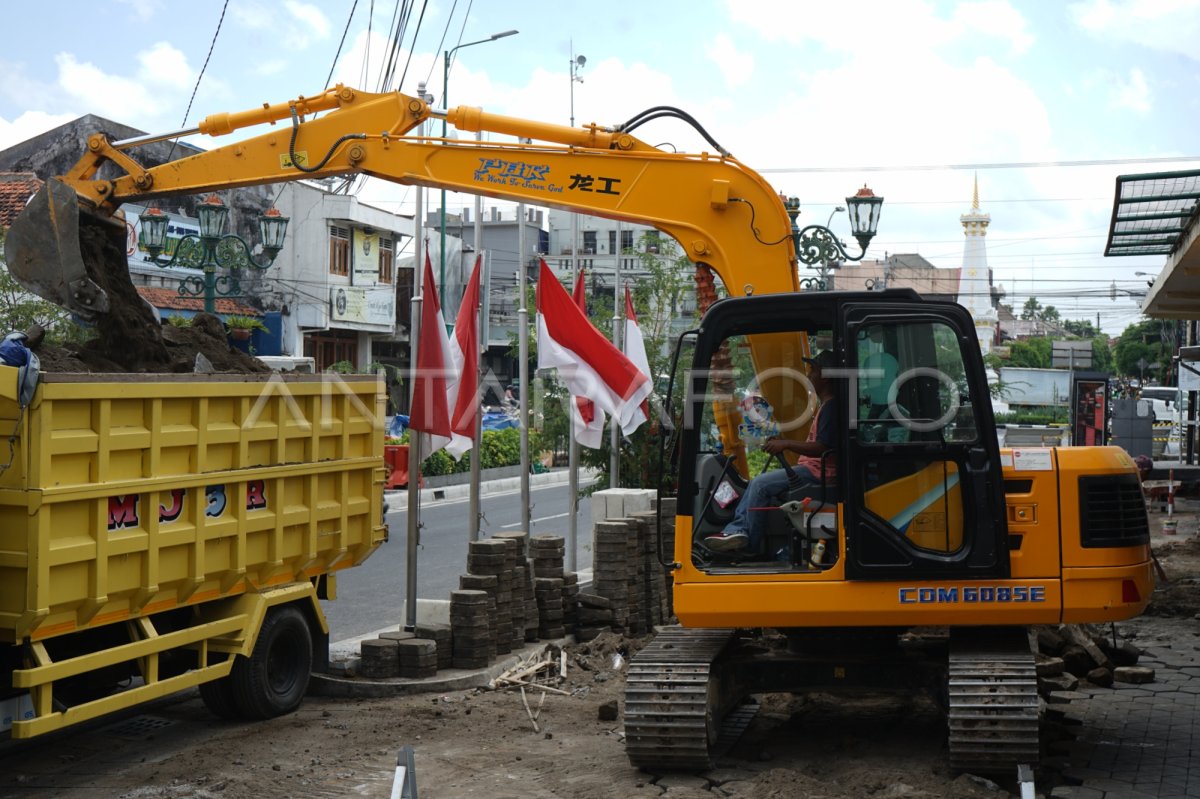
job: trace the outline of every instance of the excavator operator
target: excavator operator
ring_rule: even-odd
[[[766,536],[767,521],[764,508],[778,505],[786,493],[799,488],[829,486],[836,478],[836,457],[834,452],[838,438],[839,424],[834,382],[822,374],[825,369],[834,365],[834,352],[825,349],[814,357],[802,359],[809,367],[808,378],[820,403],[806,440],[802,441],[775,437],[766,441],[762,448],[770,455],[780,457],[786,452],[796,453],[798,458],[790,473],[784,467],[763,473],[752,479],[738,501],[733,518],[723,530],[704,538],[703,544],[713,552],[732,552],[747,550],[752,553],[760,553]]]

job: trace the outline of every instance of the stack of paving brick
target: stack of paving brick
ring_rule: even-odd
[[[398,649],[398,677],[412,679],[422,679],[436,676],[438,668],[437,645],[435,641],[413,637],[409,639],[395,642]]]
[[[505,541],[505,566],[510,575],[511,595],[510,609],[512,625],[512,649],[520,649],[525,641],[527,623],[526,618],[528,608],[526,599],[528,566],[526,551],[528,536],[526,532],[505,532],[494,535],[493,539]]]
[[[594,541],[593,558],[593,592],[610,602],[612,628],[618,632],[624,633],[629,623],[630,582],[629,577],[630,567],[636,568],[630,561],[630,528],[623,520],[608,520],[595,523],[593,534]]]
[[[566,632],[571,633],[575,631],[578,621],[578,597],[580,590],[578,572],[564,572],[563,579],[563,589],[564,625]]]
[[[660,497],[656,503],[656,507],[661,517],[661,528],[662,544],[665,560],[669,563],[674,561],[675,535],[675,526],[677,506],[677,501],[675,497]],[[669,623],[674,619],[673,608],[673,577],[670,569],[666,569],[663,576],[664,594],[663,615],[664,623]]]
[[[640,552],[639,565],[639,593],[645,613],[645,620],[649,626],[663,624],[669,617],[667,600],[666,573],[659,560],[658,548],[657,513],[652,510],[631,514],[637,524],[637,539]]]
[[[498,576],[492,575],[463,574],[459,579],[459,586],[461,590],[475,590],[485,592],[487,596],[487,613],[489,624],[489,633],[491,640],[490,657],[495,657],[499,652],[496,643],[496,637],[498,613],[496,599],[498,588]]]
[[[450,603],[450,614],[453,645],[452,667],[462,669],[475,669],[487,667],[494,655],[494,644],[489,609],[491,602],[488,592],[479,590],[460,590],[451,592]]]
[[[613,623],[613,615],[612,604],[610,600],[597,594],[580,592],[577,596],[578,602],[578,621],[574,633],[576,639],[581,642],[589,641],[611,628]]]
[[[420,639],[435,641],[436,648],[437,669],[447,669],[452,667],[452,660],[453,656],[451,627],[446,624],[428,623],[426,624],[418,624],[415,629],[415,636]]]
[[[399,672],[398,647],[398,641],[385,638],[362,640],[360,647],[360,660],[358,668],[359,675],[366,678],[377,679],[396,678]]]
[[[497,654],[508,654],[512,648],[512,603],[513,599],[512,570],[515,565],[515,557],[509,556],[509,549],[512,545],[502,539],[490,538],[483,540],[470,542],[468,552],[468,572],[472,575],[486,575],[496,577],[496,586],[491,594],[496,604],[496,611],[493,621],[495,625],[493,631]]]
[[[565,625],[566,591],[563,562],[565,551],[565,543],[562,536],[550,535],[540,535],[532,538],[529,543],[530,561],[532,565],[539,618],[538,637],[545,639],[562,638],[568,632]]]

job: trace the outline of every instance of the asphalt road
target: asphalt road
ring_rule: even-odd
[[[397,627],[403,623],[406,590],[407,512],[402,510],[388,514],[389,538],[364,564],[338,573],[338,600],[322,603],[330,625],[330,641],[335,642],[368,634],[389,627]],[[421,599],[449,599],[450,592],[457,589],[459,575],[465,572],[468,538],[469,499],[423,502],[421,509],[422,530],[418,552],[417,596]],[[563,484],[530,487],[533,534],[555,534],[567,537],[569,486]],[[519,529],[521,516],[519,490],[483,496],[481,506],[484,517],[481,538],[500,532]],[[579,501],[577,569],[590,569],[592,560],[590,497]],[[581,488],[588,484],[581,480]]]

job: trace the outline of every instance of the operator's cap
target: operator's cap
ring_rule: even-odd
[[[801,358],[804,362],[813,367],[821,369],[835,365],[835,357],[832,350],[824,350],[811,357]]]

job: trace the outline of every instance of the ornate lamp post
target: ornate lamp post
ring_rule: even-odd
[[[221,235],[229,210],[213,193],[198,208],[200,235],[186,234],[178,242],[170,259],[160,260],[159,256],[165,248],[169,217],[157,208],[151,208],[139,216],[141,224],[140,242],[149,253],[151,262],[162,268],[177,266],[203,270],[203,277],[194,276],[181,279],[178,291],[181,296],[204,296],[204,311],[215,314],[215,299],[219,296],[240,296],[239,271],[245,268],[264,270],[270,267],[282,248],[289,220],[272,207],[257,219],[266,262],[262,264],[255,260],[248,244],[235,234]],[[218,267],[227,270],[227,274],[217,275]]]
[[[448,79],[452,56],[459,49],[489,42],[502,38],[518,34],[518,30],[514,29],[491,35],[486,39],[461,44],[444,52],[443,94],[442,101],[444,107],[448,109]],[[440,195],[441,205],[440,218],[440,258],[439,291],[444,291],[446,262],[445,248],[446,230],[446,192],[443,188]],[[444,117],[442,123],[442,139],[447,137],[447,122]],[[418,226],[422,224],[420,220],[416,220]]]
[[[800,208],[799,199],[794,197],[784,198],[785,209],[791,221],[793,239],[798,261],[817,270],[818,276],[800,279],[801,288],[823,291],[827,289],[827,278],[831,269],[830,262],[837,260],[861,261],[877,230],[883,198],[875,195],[866,185],[853,196],[846,198],[852,233],[862,250],[858,255],[850,255],[827,225],[814,224],[799,230],[796,221]]]

